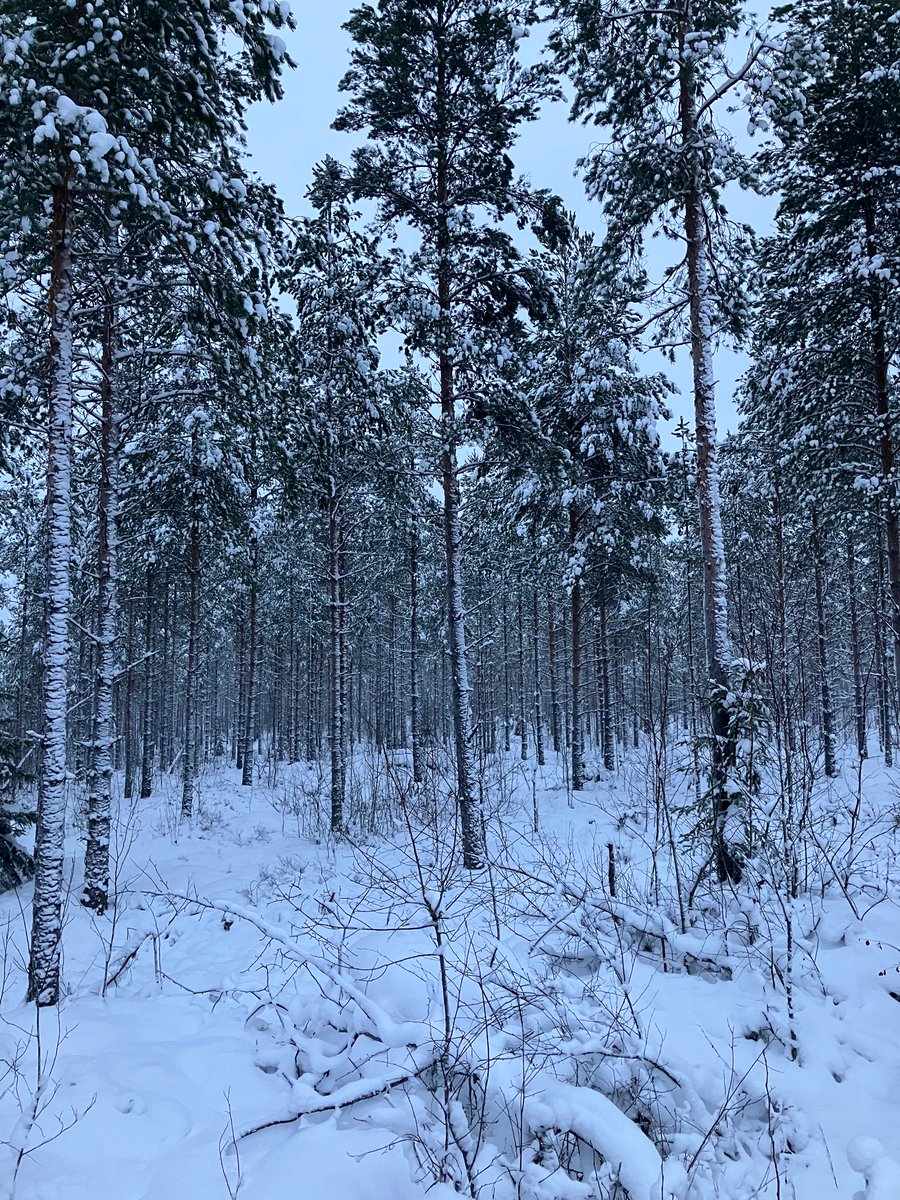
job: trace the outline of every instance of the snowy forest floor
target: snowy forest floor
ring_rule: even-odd
[[[506,761],[485,780],[491,867],[468,876],[458,869],[449,803],[439,788],[411,789],[403,765],[360,756],[350,794],[355,839],[337,844],[322,833],[328,781],[302,765],[246,789],[230,769],[206,774],[193,826],[179,824],[177,782],[164,780],[155,797],[120,809],[113,846],[116,906],[100,920],[78,906],[79,840],[73,822],[64,949],[65,998],[57,1011],[24,1005],[30,889],[0,897],[3,972],[0,981],[0,1196],[26,1200],[395,1200],[465,1194],[483,1200],[659,1200],[665,1198],[900,1198],[900,880],[897,775],[873,762],[817,789],[801,855],[801,898],[785,896],[763,838],[741,886],[723,890],[708,878],[697,888],[682,931],[680,912],[703,860],[698,849],[679,849],[679,875],[647,803],[647,773],[635,767],[593,782],[570,804],[560,770]]]

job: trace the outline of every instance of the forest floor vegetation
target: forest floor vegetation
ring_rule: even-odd
[[[412,787],[403,754],[353,759],[348,839],[336,843],[325,831],[327,781],[304,764],[259,774],[249,789],[226,767],[205,774],[193,825],[179,822],[179,788],[165,778],[151,800],[118,804],[113,850],[115,903],[101,919],[78,905],[81,864],[76,820],[69,845],[63,1000],[56,1011],[25,1004],[29,884],[0,898],[0,1144],[0,1195],[11,1200],[407,1200],[465,1195],[477,1200],[747,1200],[896,1199],[900,1194],[900,935],[897,777],[874,761],[815,788],[801,837],[799,888],[780,888],[769,841],[760,834],[740,885],[723,888],[702,871],[704,854],[690,842],[691,808],[679,791],[671,796],[670,822],[645,816],[648,773],[638,767],[594,779],[573,799],[559,770],[505,760],[482,777],[490,865],[464,873],[454,841],[451,799],[440,784]]]

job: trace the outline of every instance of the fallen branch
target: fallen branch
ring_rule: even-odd
[[[410,1082],[434,1065],[437,1059],[433,1057],[416,1069],[402,1074],[374,1081],[368,1080],[358,1080],[346,1085],[330,1095],[322,1097],[319,1103],[309,1105],[287,1117],[277,1118],[262,1123],[238,1134],[238,1140],[242,1140],[267,1129],[292,1124],[306,1117],[334,1111],[372,1099],[385,1094],[396,1087],[402,1086]]]
[[[397,1024],[381,1005],[374,1001],[351,980],[321,957],[301,950],[288,932],[266,921],[255,913],[242,907],[196,897],[175,896],[174,898],[248,922],[272,942],[278,944],[289,958],[303,966],[318,971],[349,996],[370,1021],[384,1041],[396,1044],[396,1037],[387,1037],[387,1031],[396,1031]],[[406,1045],[411,1049],[416,1049],[419,1043],[409,1039]],[[420,1033],[419,1029],[411,1026],[409,1032]]]

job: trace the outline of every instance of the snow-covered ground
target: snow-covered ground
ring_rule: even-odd
[[[175,783],[120,815],[115,834],[117,907],[100,920],[77,906],[78,840],[71,840],[71,883],[64,942],[65,998],[59,1009],[36,1012],[23,1001],[30,892],[0,896],[3,963],[0,1035],[0,1194],[25,1200],[385,1200],[462,1195],[494,1200],[777,1198],[896,1200],[900,1195],[900,1006],[894,775],[870,763],[851,844],[855,773],[817,793],[815,832],[801,855],[806,890],[794,901],[752,871],[736,895],[701,882],[682,932],[674,877],[652,816],[642,816],[640,773],[595,782],[571,804],[558,771],[508,763],[485,781],[493,866],[470,877],[459,871],[441,795],[407,788],[402,765],[382,772],[360,763],[354,805],[356,828],[371,830],[352,845],[317,836],[325,792],[305,766],[245,790],[227,769],[205,778],[195,825],[178,827]],[[684,851],[682,897],[694,883],[689,850]]]

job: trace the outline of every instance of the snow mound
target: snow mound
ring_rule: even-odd
[[[591,1146],[615,1169],[631,1200],[667,1200],[677,1194],[674,1189],[680,1181],[671,1178],[656,1147],[635,1123],[603,1094],[590,1088],[561,1082],[551,1077],[544,1077],[535,1086],[533,1093],[526,1100],[526,1118],[533,1132],[552,1129],[573,1133]]]
[[[853,1200],[896,1200],[900,1195],[900,1165],[886,1153],[882,1144],[875,1138],[868,1136],[858,1136],[849,1142],[847,1148],[847,1159],[851,1168],[864,1176],[866,1183],[865,1191],[855,1193]]]

